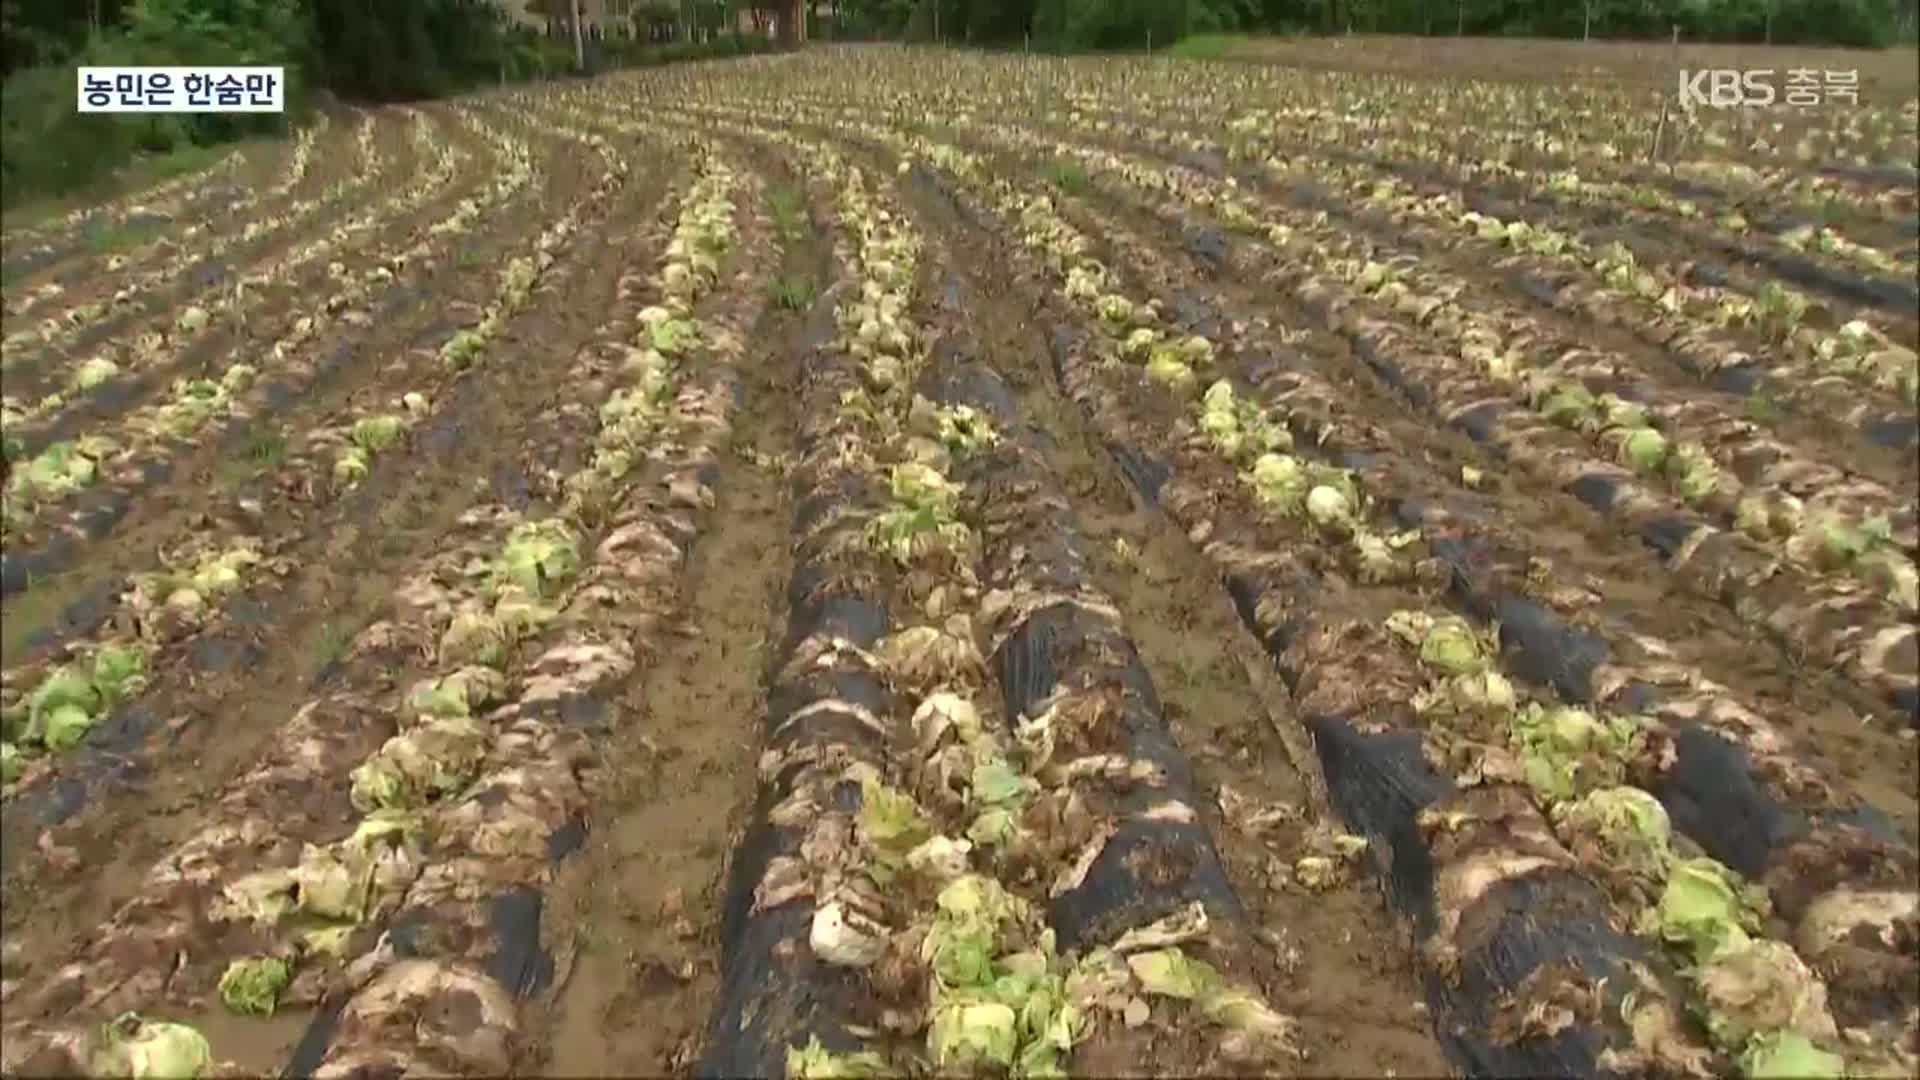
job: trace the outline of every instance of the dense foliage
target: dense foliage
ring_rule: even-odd
[[[0,134],[0,175],[7,202],[76,187],[109,172],[136,151],[166,152],[281,128],[287,118],[210,116],[97,117],[74,112],[71,64],[286,64],[291,113],[303,112],[314,87],[359,100],[388,101],[441,96],[480,85],[562,75],[575,67],[571,40],[546,37],[506,19],[500,0],[0,0],[0,60],[6,76]],[[828,12],[806,0],[810,38],[900,38],[1049,49],[1134,49],[1170,44],[1191,33],[1226,31],[1345,32],[1618,37],[1662,37],[1676,25],[1689,40],[1884,45],[1913,32],[1917,0],[1202,0],[843,0]],[[636,6],[623,33],[588,43],[589,67],[627,66],[765,47],[765,39],[731,32],[741,11],[766,16],[775,0],[654,0]],[[536,0],[533,11],[564,13],[566,0]]]
[[[74,189],[104,176],[138,151],[161,153],[211,146],[250,134],[279,131],[288,117],[219,115],[85,116],[76,113],[72,65],[266,64],[287,66],[289,115],[298,116],[308,108],[315,88],[355,100],[390,101],[444,96],[480,85],[565,75],[576,67],[571,37],[549,38],[507,20],[499,0],[0,0],[0,57],[6,71],[0,120],[0,175],[6,203]],[[705,0],[688,5],[657,5],[634,15],[633,34],[590,43],[590,66],[626,66],[740,52],[766,43],[717,33],[725,20],[725,5]],[[704,31],[700,42],[685,41],[687,28]]]
[[[846,0],[842,19],[855,31],[986,44],[1030,44],[1053,48],[1142,48],[1150,40],[1165,44],[1189,33],[1221,31],[1346,32],[1618,38],[1665,37],[1675,25],[1688,40],[1884,46],[1915,33],[1917,0]]]

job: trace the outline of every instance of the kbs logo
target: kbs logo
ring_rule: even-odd
[[[1682,69],[1679,73],[1680,102],[1683,108],[1706,106],[1718,109],[1737,107],[1762,107],[1774,104],[1777,96],[1772,83],[1773,70],[1704,69],[1692,71]]]

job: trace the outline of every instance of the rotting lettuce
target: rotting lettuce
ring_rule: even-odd
[[[438,717],[389,739],[379,750],[353,771],[350,798],[354,806],[364,812],[379,808],[407,809],[461,788],[476,774],[487,743],[486,735],[469,717]]]
[[[203,558],[195,567],[188,579],[189,586],[201,593],[214,596],[224,595],[238,587],[243,581],[241,570],[260,563],[260,554],[252,546],[243,545]]]
[[[1576,801],[1556,803],[1551,810],[1555,822],[1561,829],[1592,837],[1611,864],[1655,882],[1663,880],[1673,859],[1670,822],[1667,812],[1655,796],[1635,787],[1620,786],[1593,790]]]
[[[291,980],[291,967],[285,960],[268,956],[236,959],[229,964],[219,982],[218,989],[224,1004],[234,1012],[249,1015],[272,1015],[277,1007],[279,996]]]
[[[1306,514],[1319,526],[1344,526],[1352,524],[1352,515],[1362,504],[1350,471],[1333,467],[1304,463],[1288,454],[1262,453],[1245,476],[1263,507],[1281,517],[1291,518]]]
[[[71,387],[76,391],[90,390],[118,376],[120,372],[119,367],[110,360],[100,357],[93,357],[82,363],[76,372],[71,382]]]
[[[1626,761],[1632,759],[1643,733],[1638,718],[1619,714],[1599,720],[1586,710],[1572,707],[1548,707],[1531,702],[1510,715],[1510,732],[1522,754],[1528,783],[1545,796],[1557,800],[1571,799],[1590,787],[1617,782]]]
[[[491,668],[475,665],[461,668],[441,678],[423,680],[415,684],[408,696],[408,706],[415,711],[438,717],[470,716],[474,709],[483,707],[500,698],[506,690],[505,677]]]
[[[1787,1029],[1813,1038],[1832,1039],[1839,1033],[1828,1010],[1825,987],[1788,944],[1759,938],[1724,947],[1696,968],[1694,974],[1710,1034],[1717,1045],[1736,1048],[1761,1033]]]
[[[977,814],[967,829],[968,839],[979,846],[990,848],[1006,847],[1014,841],[1019,832],[1018,822],[1013,813],[1003,807],[991,807]]]
[[[378,454],[397,444],[406,434],[408,423],[405,418],[388,413],[361,418],[351,427],[350,438],[354,445],[369,454]]]
[[[1450,676],[1468,676],[1487,671],[1490,666],[1488,646],[1465,620],[1456,616],[1435,616],[1418,610],[1402,609],[1391,613],[1385,623],[1387,630],[1418,648],[1421,663]]]
[[[1621,462],[1640,475],[1650,475],[1660,470],[1668,458],[1668,441],[1661,433],[1650,428],[1639,428],[1629,433],[1621,444],[1620,455]]]
[[[1665,459],[1664,466],[1675,491],[1688,503],[1697,502],[1711,494],[1719,484],[1720,470],[1705,447],[1697,443],[1683,443],[1673,448]]]
[[[76,706],[63,706],[53,710],[46,716],[40,739],[49,751],[64,751],[77,745],[82,741],[95,722],[95,717]]]
[[[809,946],[816,957],[824,963],[848,967],[861,968],[873,965],[887,953],[887,928],[838,900],[831,900],[817,907],[810,925]]]
[[[1340,488],[1324,484],[1313,487],[1308,493],[1305,505],[1308,517],[1314,524],[1325,527],[1347,523],[1352,511],[1352,502]]]
[[[1189,957],[1177,947],[1127,955],[1126,967],[1147,993],[1189,1001],[1207,1018],[1251,1041],[1259,1052],[1273,1051],[1296,1053],[1297,1022],[1268,1006],[1258,995],[1232,985],[1209,963]]]
[[[903,858],[932,834],[932,828],[911,796],[870,776],[863,782],[862,803],[858,821],[862,840],[883,858]]]
[[[502,554],[493,569],[495,587],[505,582],[517,585],[531,597],[548,596],[577,572],[580,566],[577,537],[565,521],[556,517],[517,525],[509,535]]]
[[[29,715],[24,737],[25,741],[36,742],[55,750],[66,749],[78,743],[103,709],[103,698],[95,681],[71,666],[63,666],[54,670],[35,690],[29,699]]]
[[[1261,502],[1270,509],[1289,515],[1304,502],[1309,485],[1306,472],[1299,460],[1291,456],[1277,453],[1266,453],[1257,458],[1248,474],[1248,479]]]
[[[449,370],[457,372],[464,371],[485,348],[486,340],[482,335],[472,330],[461,330],[441,346],[440,354],[443,363]]]
[[[927,880],[942,884],[950,882],[968,872],[970,867],[969,856],[974,844],[967,840],[956,840],[943,835],[935,835],[912,849],[906,856],[906,863],[909,869]]]
[[[1223,982],[1217,971],[1204,962],[1188,958],[1178,947],[1135,953],[1125,958],[1128,968],[1148,993],[1191,1001],[1196,1000],[1219,989]]]
[[[786,1052],[786,1075],[792,1080],[860,1080],[887,1075],[889,1071],[885,1060],[876,1052],[866,1051],[838,1054],[828,1051],[821,1043],[817,1035],[812,1035],[806,1047],[789,1047]]]
[[[1018,803],[1034,783],[1022,776],[1003,759],[993,756],[978,761],[972,771],[970,788],[974,799],[988,805],[1004,805]]]
[[[345,489],[351,488],[366,478],[370,470],[370,461],[365,450],[358,447],[348,447],[334,463],[331,474],[332,483],[338,488]]]
[[[1152,351],[1145,369],[1146,376],[1153,381],[1181,393],[1189,392],[1197,384],[1197,378],[1192,367],[1177,349],[1166,346],[1156,346]]]
[[[1738,1067],[1745,1080],[1838,1080],[1845,1075],[1845,1061],[1841,1056],[1820,1049],[1805,1035],[1791,1030],[1770,1033],[1753,1039],[1738,1056]]]
[[[939,418],[939,440],[952,451],[965,455],[971,455],[998,444],[999,438],[988,416],[970,406],[962,405],[941,410]]]
[[[682,354],[697,342],[698,329],[691,321],[683,318],[667,318],[653,323],[648,330],[650,347],[667,357]]]
[[[315,927],[301,932],[298,938],[302,956],[316,956],[340,960],[346,959],[346,951],[354,929],[353,924]]]
[[[85,453],[81,446],[73,442],[58,442],[50,445],[21,468],[15,470],[12,487],[15,492],[27,492],[42,498],[57,498],[92,484],[98,475],[97,458],[103,455]]]
[[[1700,857],[1676,861],[1669,871],[1666,887],[1657,905],[1641,913],[1642,928],[1666,940],[1686,947],[1692,955],[1704,961],[1727,949],[1743,947],[1760,928],[1762,907],[1767,903],[1764,894],[1743,883],[1733,871],[1711,858]]]
[[[213,1065],[211,1045],[199,1031],[185,1024],[146,1020],[130,1011],[101,1026],[88,1063],[89,1073],[95,1077],[130,1078],[134,1080],[194,1080]]]
[[[907,462],[892,467],[889,481],[894,505],[869,521],[866,535],[869,543],[904,565],[932,544],[943,543],[957,548],[970,542],[971,531],[953,515],[961,488],[924,462]]]
[[[1005,1068],[1011,1065],[1018,1047],[1018,1017],[1011,1007],[996,1001],[972,1001],[959,997],[936,1005],[928,1039],[935,1067],[992,1065]]]
[[[496,668],[504,661],[508,649],[513,643],[513,637],[497,618],[486,612],[462,611],[454,615],[438,646],[439,656],[444,662],[477,664]]]

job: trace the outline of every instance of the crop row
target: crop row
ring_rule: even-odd
[[[328,1075],[376,1053],[405,1058],[484,1050],[486,1041],[391,1040],[380,1013],[419,995],[477,992],[488,1008],[529,987],[538,937],[538,894],[532,896],[534,924],[488,924],[489,911],[520,910],[541,879],[555,837],[577,834],[592,727],[577,712],[605,682],[631,671],[640,628],[619,621],[671,582],[673,537],[684,537],[682,516],[699,508],[697,481],[661,504],[644,481],[664,473],[692,479],[715,431],[724,432],[725,397],[715,390],[758,295],[751,270],[763,241],[748,236],[746,279],[708,298],[718,276],[694,265],[735,247],[733,196],[745,185],[715,160],[686,203],[674,244],[650,282],[661,303],[619,318],[640,328],[642,346],[609,367],[600,354],[585,356],[565,392],[599,408],[603,421],[593,461],[564,486],[575,493],[556,516],[527,519],[497,506],[468,511],[448,550],[428,562],[396,595],[393,617],[363,632],[332,691],[301,710],[280,733],[265,765],[227,789],[224,820],[257,823],[239,830],[216,825],[157,866],[151,888],[88,947],[95,961],[53,976],[35,996],[71,994],[71,975],[84,970],[88,1004],[118,1014],[118,1003],[163,1008],[155,974],[124,946],[202,932],[246,945],[197,956],[193,977],[168,980],[176,1001],[217,993],[233,1008],[268,1012],[283,1000],[329,999],[332,1010],[315,1055]],[[40,1033],[19,1053],[93,1055],[100,1030]],[[435,663],[409,691],[397,692],[385,670],[418,639]],[[303,792],[300,818],[278,813],[293,789]],[[169,872],[183,863],[206,868],[187,882]],[[404,927],[414,944],[396,957],[392,940]],[[459,962],[465,955],[493,970],[490,977]],[[669,336],[671,356],[653,347]]]

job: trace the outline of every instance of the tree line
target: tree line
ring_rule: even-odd
[[[8,205],[89,185],[139,153],[166,154],[281,130],[305,112],[320,90],[351,101],[384,102],[435,98],[486,85],[571,74],[576,66],[573,35],[551,36],[510,19],[500,0],[0,0],[0,60],[5,80],[0,92],[0,199]],[[281,65],[287,67],[287,115],[83,115],[76,112],[74,65]],[[765,37],[716,33],[710,17],[698,42],[688,40],[690,25],[591,41],[592,60],[600,67],[659,62],[766,48]]]
[[[288,116],[82,116],[76,112],[72,65],[271,64],[287,66],[289,115],[298,116],[318,89],[359,101],[392,101],[439,97],[483,85],[565,74],[575,67],[573,36],[524,27],[508,17],[500,0],[0,0],[0,198],[8,203],[88,184],[139,152],[165,153],[285,127]],[[810,39],[881,38],[1070,51],[1165,46],[1190,34],[1228,32],[1441,34],[1662,39],[1676,26],[1688,40],[1883,46],[1914,35],[1917,0],[805,0]],[[738,31],[741,13],[755,11],[759,27],[778,0],[646,0],[631,5],[621,32],[591,42],[596,66],[616,66],[766,48],[766,38]],[[534,10],[564,26],[569,0],[534,0]]]
[[[1920,0],[841,0],[843,32],[853,35],[1058,49],[1136,49],[1174,42],[1189,34],[1234,32],[1305,33],[1368,33],[1616,39],[1664,39],[1676,26],[1685,40],[1698,41],[1883,47],[1914,39]]]

